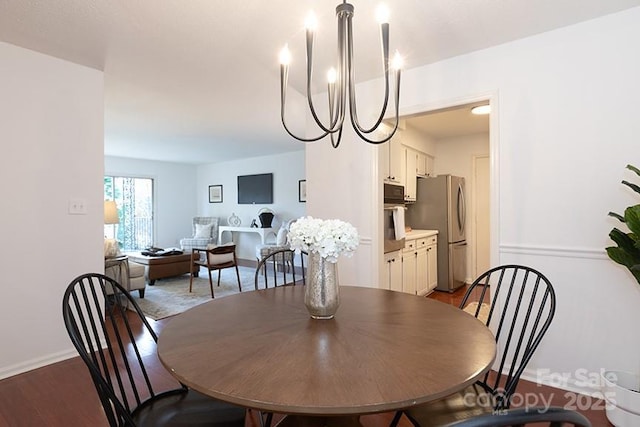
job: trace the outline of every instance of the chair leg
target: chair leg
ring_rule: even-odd
[[[208,269],[209,281],[210,285],[211,297],[214,298],[214,295],[212,281],[211,269]]]
[[[396,411],[396,412],[391,422],[389,427],[396,427],[398,424],[403,414],[403,412],[401,411]]]
[[[196,251],[192,250],[190,262],[190,276],[189,291],[191,294],[192,290],[193,277],[198,275],[199,267],[200,269],[199,265],[195,264],[195,252]]]
[[[217,282],[217,286],[220,287],[221,270],[222,269],[218,269],[218,275]]]
[[[263,427],[271,427],[273,413],[270,412],[266,413],[258,410],[258,414],[260,422],[260,426]]]
[[[242,292],[241,285],[241,283],[239,273],[238,267],[239,266],[235,265],[236,274],[238,282],[239,292]]]

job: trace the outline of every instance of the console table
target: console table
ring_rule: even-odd
[[[231,226],[218,226],[218,245],[222,245],[222,237],[224,232],[230,232],[232,235],[232,242],[233,240],[233,232],[255,233],[260,235],[262,244],[266,244],[266,238],[272,233],[275,239],[276,235],[276,231],[272,228],[241,227]]]

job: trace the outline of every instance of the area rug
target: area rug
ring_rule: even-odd
[[[176,277],[156,280],[153,286],[146,285],[145,298],[140,298],[137,292],[133,292],[132,295],[146,316],[154,320],[160,320],[180,313],[205,302],[211,301],[211,296],[208,277],[206,270],[202,270],[199,277],[193,279],[193,292],[189,293],[189,274]],[[217,271],[212,272],[215,299],[239,293],[234,269],[223,269],[221,273],[220,287],[216,286],[217,276]],[[239,267],[240,277],[243,292],[255,290],[254,280],[255,268]]]

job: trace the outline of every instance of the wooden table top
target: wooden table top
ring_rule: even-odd
[[[315,320],[310,318],[303,303],[304,286],[289,286],[241,293],[213,300],[182,313],[169,321],[159,337],[158,352],[161,362],[178,379],[189,387],[213,397],[247,407],[280,413],[314,415],[353,415],[396,410],[431,401],[450,394],[471,384],[489,369],[495,357],[495,340],[489,329],[473,317],[454,307],[434,300],[381,289],[341,286],[340,293],[341,304],[333,320]]]

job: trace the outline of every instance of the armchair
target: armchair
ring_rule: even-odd
[[[105,275],[121,284],[128,292],[138,290],[140,299],[144,297],[146,287],[145,276],[145,268],[144,266],[134,262],[130,262],[126,255],[121,255],[109,258],[105,258]],[[111,289],[107,290],[111,293]]]
[[[206,249],[208,245],[214,245],[217,243],[219,218],[215,217],[194,217],[192,229],[193,233],[192,237],[184,238],[180,240],[180,245],[183,252],[190,252],[194,249]]]

